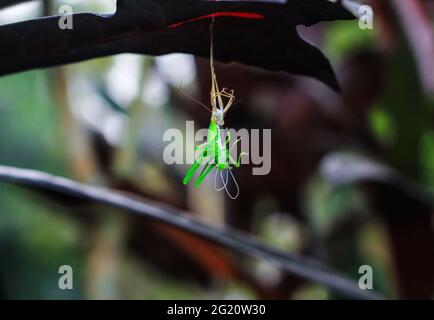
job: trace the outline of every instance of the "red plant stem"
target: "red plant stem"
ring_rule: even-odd
[[[187,20],[175,23],[168,26],[170,28],[176,28],[181,26],[187,23],[199,21],[204,19],[208,19],[222,17],[232,17],[244,19],[255,19],[257,20],[264,19],[264,16],[261,14],[245,12],[217,12],[215,13],[209,14],[202,16],[197,17]]]

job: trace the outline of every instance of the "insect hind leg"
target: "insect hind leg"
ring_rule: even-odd
[[[195,188],[198,188],[201,184],[205,178],[211,171],[212,169],[216,167],[216,165],[212,163],[210,162],[212,161],[208,161],[204,167],[203,168],[195,184]]]
[[[231,147],[228,152],[228,155],[229,163],[234,165],[237,168],[239,168],[241,164],[241,158],[246,155],[248,155],[248,153],[246,152],[241,152],[238,157],[236,162],[235,160],[231,155],[231,153],[234,147],[236,147],[239,142],[241,142],[241,138],[238,138]]]

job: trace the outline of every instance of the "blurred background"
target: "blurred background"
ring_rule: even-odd
[[[171,127],[185,130],[185,120],[194,120],[196,128],[209,126],[209,113],[179,93],[181,80],[184,91],[202,101],[208,101],[210,87],[209,60],[178,54],[156,57],[125,54],[51,69],[26,72],[0,78],[0,164],[44,171],[86,183],[107,186],[188,211],[197,219],[213,226],[227,225],[252,234],[268,245],[290,252],[311,256],[323,261],[348,277],[358,281],[360,265],[372,265],[375,289],[389,298],[433,299],[434,285],[433,201],[434,183],[434,2],[418,0],[365,1],[375,12],[374,30],[361,30],[357,21],[322,23],[310,28],[298,28],[303,37],[321,47],[331,60],[343,89],[339,96],[317,81],[235,64],[216,65],[220,85],[236,90],[237,101],[226,119],[229,128],[272,128],[272,168],[268,176],[252,176],[250,164],[234,171],[241,190],[238,199],[230,200],[214,190],[213,174],[199,190],[181,185],[187,166],[167,165],[163,162],[163,132]],[[98,205],[74,201],[58,194],[38,193],[1,183],[0,188],[0,297],[16,299],[233,299],[327,299],[340,298],[324,288],[282,272],[266,262],[248,259],[182,231]],[[33,1],[0,11],[0,25],[57,12],[62,4],[71,4],[76,12],[115,12],[115,0]],[[58,290],[58,267],[65,264],[74,267],[74,290]]]

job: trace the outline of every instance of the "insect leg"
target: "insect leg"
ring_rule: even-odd
[[[206,148],[198,157],[188,171],[183,181],[184,186],[185,185],[188,184],[188,183],[194,174],[204,161],[206,161],[206,157],[207,155]]]
[[[239,195],[240,189],[239,191],[239,186],[236,180],[234,175],[233,174],[231,169],[229,167],[229,172],[235,184],[236,191],[235,195],[233,195],[230,193],[228,188],[226,186],[225,190],[228,196],[233,200],[235,200]]]
[[[220,170],[216,170],[215,177],[214,176],[215,182],[215,189],[216,191],[220,191],[226,188],[226,187],[228,183],[228,175],[227,170]],[[217,181],[217,175],[219,171],[220,171],[220,177],[223,184],[223,186],[219,187],[218,188]],[[226,171],[226,176],[224,179],[223,175],[223,171]]]
[[[225,88],[220,92],[220,95],[225,97],[229,99],[229,100],[223,111],[224,114],[228,113],[227,112],[233,104],[235,100],[235,98],[234,93],[233,95],[234,90],[231,90],[231,92],[227,92]]]
[[[232,163],[235,167],[239,168],[241,164],[241,160],[242,156],[248,155],[248,153],[246,152],[241,152],[239,156],[237,161],[235,161],[231,155],[231,152],[236,145],[241,141],[241,138],[240,138],[236,140],[228,152],[229,163]]]
[[[236,162],[230,155],[230,160],[234,165],[237,168],[239,168],[241,164],[241,160],[242,156],[248,155],[248,153],[246,152],[241,152]]]
[[[216,165],[209,162],[204,166],[204,167],[202,171],[195,184],[195,188],[198,188],[205,178],[210,172],[212,169],[216,167]]]
[[[196,151],[201,150],[208,145],[208,142],[205,142],[203,143],[193,149]]]
[[[231,138],[230,132],[227,128],[226,131],[227,138],[225,143],[226,145],[230,142]]]

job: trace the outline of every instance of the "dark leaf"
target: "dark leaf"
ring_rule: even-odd
[[[301,257],[265,246],[253,238],[231,229],[211,227],[199,222],[172,208],[135,197],[130,197],[117,192],[102,188],[95,187],[78,183],[65,178],[55,176],[41,172],[10,167],[0,166],[0,181],[12,183],[38,190],[54,191],[78,199],[88,200],[118,208],[185,231],[249,256],[264,259],[288,272],[292,273],[309,280],[323,285],[338,293],[350,298],[365,299],[372,299],[381,298],[374,292],[368,292],[360,289],[356,284],[315,260]]]
[[[73,30],[62,30],[58,27],[60,17],[49,17],[7,25],[0,27],[0,75],[42,67],[47,67],[126,52],[153,55],[160,55],[175,52],[187,53],[205,57],[209,57],[209,23],[213,14],[216,20],[215,51],[216,59],[225,62],[234,61],[275,71],[281,70],[291,73],[310,76],[320,80],[337,90],[339,86],[329,62],[320,50],[301,39],[296,30],[297,25],[310,25],[323,21],[355,18],[340,5],[323,0],[291,0],[284,4],[275,2],[241,1],[165,0],[126,0],[118,2],[117,12],[113,15],[73,14]]]
[[[320,168],[322,176],[331,183],[337,186],[364,183],[369,183],[380,184],[391,188],[403,198],[409,198],[426,206],[430,207],[434,207],[434,199],[433,195],[425,190],[420,186],[394,169],[386,165],[367,157],[359,156],[343,153],[330,153],[321,161]]]

